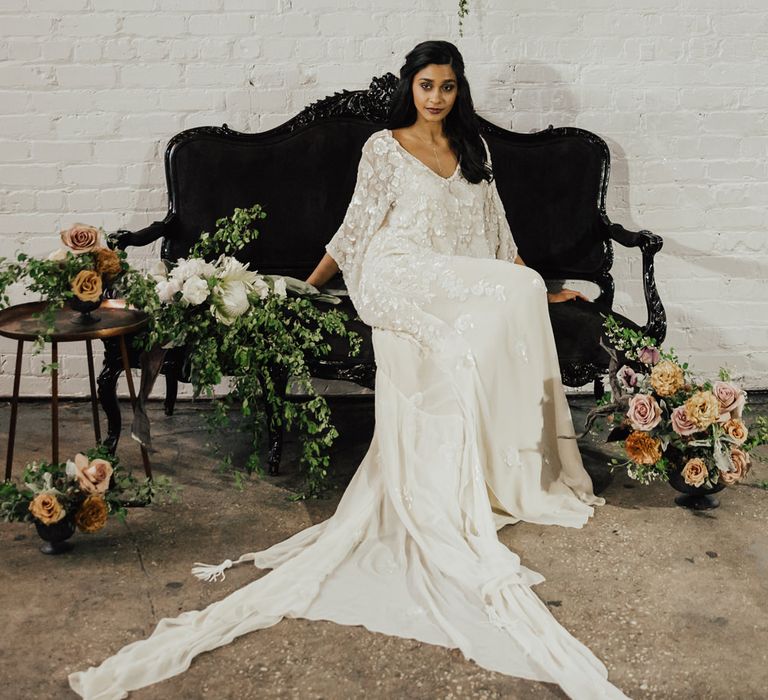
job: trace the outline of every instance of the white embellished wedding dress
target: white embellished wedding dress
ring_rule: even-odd
[[[239,559],[273,571],[209,607],[160,621],[150,638],[132,643],[97,667],[69,675],[70,687],[86,698],[110,699],[185,671],[195,655],[229,643],[239,635],[276,624],[284,617],[323,619],[459,650],[483,667],[509,675],[558,684],[571,698],[624,698],[624,694],[608,681],[605,666],[557,622],[530,587],[545,580],[498,540],[497,528],[519,521],[580,528],[604,500],[595,496],[574,440],[570,414],[561,384],[543,280],[534,270],[512,263],[516,249],[495,184],[466,182],[458,166],[450,177],[442,178],[404,149],[387,129],[373,134],[364,145],[355,190],[344,221],[327,248],[343,271],[348,290],[362,320],[372,326],[376,361],[375,432],[369,449],[332,517],[265,550]],[[214,579],[233,563],[228,560],[218,567],[203,568],[197,573]]]

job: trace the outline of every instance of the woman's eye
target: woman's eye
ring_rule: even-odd
[[[426,83],[422,83],[420,87],[424,90],[426,90],[430,89],[431,85]]]
[[[451,85],[447,85],[449,86],[445,86],[444,89],[447,92],[449,92],[453,90],[453,86]]]

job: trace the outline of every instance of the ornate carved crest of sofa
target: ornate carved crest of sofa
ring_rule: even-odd
[[[279,127],[257,134],[238,133],[225,126],[195,128],[179,133],[170,140],[164,157],[170,205],[165,219],[136,232],[120,231],[115,239],[118,247],[143,246],[162,239],[161,257],[170,261],[185,256],[202,231],[211,230],[215,221],[238,208],[260,203],[269,216],[259,224],[260,236],[246,251],[247,263],[260,272],[306,278],[323,254],[325,245],[340,225],[353,192],[361,147],[370,134],[385,127],[389,101],[397,79],[390,73],[374,79],[367,90],[345,91],[316,102]],[[609,359],[599,344],[603,314],[609,312],[634,329],[640,326],[612,310],[614,294],[612,243],[638,248],[642,256],[644,291],[648,314],[643,331],[661,342],[666,334],[666,316],[654,282],[654,256],[662,246],[662,238],[647,231],[633,232],[609,221],[604,207],[611,157],[606,143],[594,133],[572,127],[552,128],[533,134],[512,133],[478,117],[481,130],[490,147],[498,189],[523,260],[549,280],[587,280],[597,284],[601,292],[593,302],[575,301],[549,305],[564,384],[576,387],[592,381],[599,396]],[[333,341],[331,354],[313,368],[317,377],[347,379],[373,388],[375,370],[369,328],[356,319],[354,309],[347,303],[352,325],[363,337],[363,350],[352,359],[344,345]],[[118,349],[106,343],[104,368],[99,378],[100,397],[109,421],[107,444],[114,448],[120,435],[120,413],[114,388],[122,368]],[[166,413],[172,413],[179,380],[184,381],[180,351],[169,353],[162,372],[166,375]],[[276,472],[280,459],[281,434],[271,435],[270,472]],[[341,286],[337,279],[329,287]]]

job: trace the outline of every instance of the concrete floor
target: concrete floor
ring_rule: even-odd
[[[587,466],[608,502],[582,530],[520,523],[500,531],[502,541],[521,556],[522,562],[548,579],[534,589],[557,619],[606,663],[612,681],[632,698],[768,698],[768,492],[757,485],[768,478],[765,448],[745,483],[721,493],[721,508],[697,514],[674,506],[674,491],[664,483],[640,488],[620,472],[612,476],[594,442],[583,445]],[[217,469],[207,442],[202,406],[183,402],[174,418],[165,417],[157,403],[151,407],[157,451],[152,457],[156,473],[169,475],[185,488],[182,503],[131,510],[126,525],[113,520],[96,535],[75,534],[73,551],[57,558],[40,555],[35,530],[27,524],[0,525],[0,621],[0,699],[73,698],[65,681],[68,673],[97,663],[129,642],[146,637],[160,618],[207,606],[262,574],[248,565],[231,570],[222,584],[203,584],[189,574],[193,561],[216,562],[261,549],[331,515],[345,483],[364,454],[374,425],[371,399],[333,402],[335,418],[342,434],[333,451],[336,486],[326,501],[292,502],[286,498],[296,484],[294,440],[287,444],[284,476],[255,481],[239,492]],[[231,644],[197,658],[187,673],[131,695],[137,699],[198,698],[564,698],[556,686],[515,679],[483,670],[454,651],[324,622],[285,620],[274,627],[241,637]],[[49,456],[49,421],[46,403],[22,404],[15,464]],[[91,444],[89,405],[67,401],[62,408],[61,455],[69,455]],[[126,438],[118,451],[124,463],[140,468],[137,445]],[[587,403],[572,399],[577,426]],[[6,431],[8,411],[4,403],[2,427]],[[245,437],[235,441],[242,451],[247,448]]]

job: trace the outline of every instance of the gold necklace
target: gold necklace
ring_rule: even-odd
[[[425,140],[418,134],[414,132],[415,134],[425,145],[429,146],[431,145],[433,152],[438,168],[438,173],[442,178],[442,166],[438,157],[437,152],[436,146],[434,144],[430,144]]]

